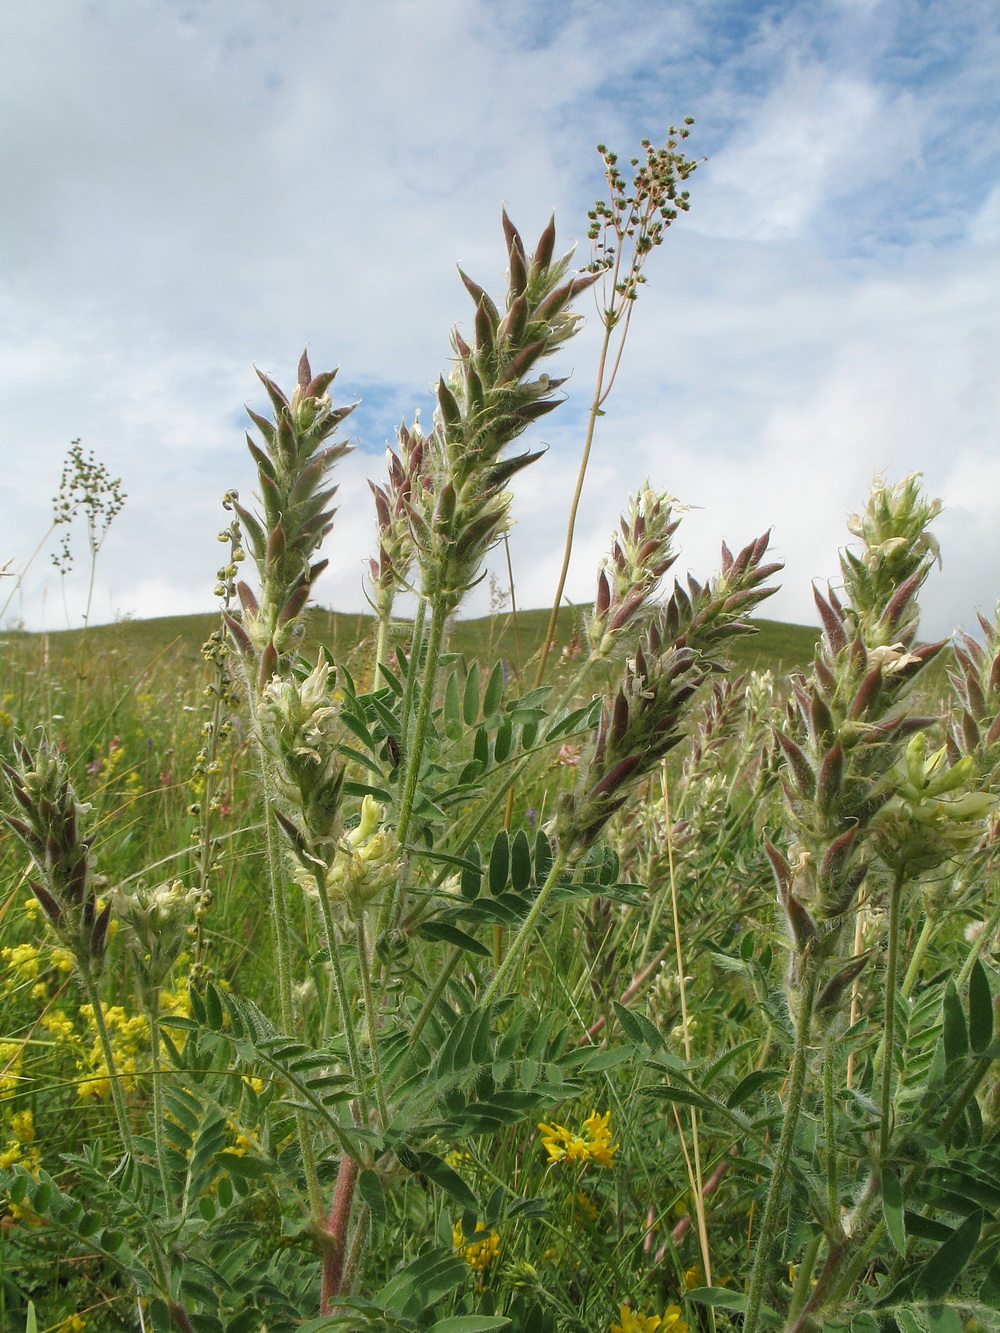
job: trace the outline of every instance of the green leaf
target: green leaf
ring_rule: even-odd
[[[903,1308],[894,1311],[894,1317],[901,1333],[926,1333],[925,1329],[912,1310]]]
[[[500,902],[484,896],[476,899],[466,906],[452,910],[452,914],[471,922],[486,921],[504,925],[520,925],[522,914],[515,912]]]
[[[614,1068],[635,1058],[638,1053],[634,1046],[619,1046],[587,1053],[586,1057],[579,1062],[579,1068],[592,1072],[598,1072]]]
[[[624,1033],[635,1045],[645,1045],[654,1050],[661,1049],[664,1043],[661,1033],[646,1015],[628,1009],[617,1001],[613,1001],[616,1015]]]
[[[787,1070],[769,1069],[763,1069],[750,1072],[737,1083],[726,1098],[726,1105],[731,1109],[740,1105],[751,1097],[761,1088],[770,1083],[778,1082],[787,1077]]]
[[[375,1225],[384,1225],[387,1217],[387,1211],[384,1190],[377,1174],[371,1168],[365,1168],[360,1174],[358,1181],[358,1189],[362,1199],[369,1207]]]
[[[902,1189],[898,1177],[894,1171],[889,1168],[884,1168],[881,1175],[883,1214],[887,1230],[893,1245],[899,1255],[905,1259],[907,1246],[904,1218]]]
[[[979,1299],[989,1308],[1000,1309],[1000,1260],[996,1260],[989,1269],[979,1289]]]
[[[857,1312],[853,1317],[850,1325],[851,1333],[879,1333],[879,1326],[878,1322],[872,1314],[867,1311],[863,1310]]]
[[[463,702],[463,715],[466,725],[470,727],[475,724],[479,715],[480,671],[478,662],[473,662],[466,679]]]
[[[430,941],[444,941],[468,952],[487,958],[492,956],[489,948],[459,928],[443,921],[423,922],[417,929],[417,934]]]
[[[990,1046],[993,1034],[993,1002],[988,977],[980,959],[976,957],[969,980],[968,1004],[969,1014],[969,1030],[972,1049],[976,1054],[980,1054]]]
[[[532,867],[531,862],[531,851],[527,836],[523,829],[519,829],[514,836],[510,846],[510,869],[511,883],[515,893],[524,893],[530,884]]]
[[[963,1333],[964,1326],[962,1318],[956,1309],[950,1305],[936,1305],[924,1311],[928,1333]]]
[[[494,761],[498,764],[503,763],[510,755],[514,746],[514,736],[512,720],[508,717],[503,720],[497,731],[494,742]]]
[[[482,711],[484,718],[492,717],[499,711],[505,682],[504,669],[504,664],[498,661],[493,667],[483,696]]]
[[[917,1273],[915,1281],[915,1290],[933,1301],[939,1300],[949,1291],[968,1263],[977,1244],[982,1225],[983,1216],[980,1211],[967,1217],[952,1234],[926,1262]]]
[[[223,1012],[217,989],[212,982],[207,982],[205,990],[205,1009],[207,1026],[216,1031],[220,1031],[223,1026]]]
[[[490,855],[488,877],[489,891],[493,897],[499,897],[506,887],[510,865],[510,858],[509,835],[505,829],[500,829],[496,835]]]
[[[444,698],[444,731],[450,740],[459,740],[464,732],[460,712],[458,680],[457,672],[452,672],[446,683]]]
[[[490,764],[490,756],[489,737],[485,727],[480,726],[476,732],[473,750],[474,759],[481,765],[481,771],[486,770]]]
[[[159,1025],[167,1027],[181,1029],[187,1031],[195,1031],[199,1030],[200,1025],[191,1019],[176,1015],[164,1015],[159,1018]]]
[[[742,1294],[727,1288],[715,1287],[701,1287],[690,1290],[686,1293],[687,1298],[704,1305],[741,1312],[745,1312],[746,1306],[746,1297]]]
[[[385,663],[380,662],[378,665],[381,674],[392,691],[397,697],[402,698],[405,691],[403,683],[388,667]]]
[[[945,992],[942,1008],[944,1053],[947,1065],[951,1066],[954,1062],[965,1057],[969,1049],[969,1040],[964,1011],[961,1000],[953,980],[949,980]]]
[[[429,1328],[428,1333],[492,1333],[510,1326],[512,1320],[499,1316],[472,1315],[470,1316],[452,1316],[436,1322]]]
[[[25,1333],[38,1333],[35,1308],[33,1302],[29,1300],[27,1310],[27,1318],[25,1328]]]
[[[474,900],[479,894],[482,882],[481,859],[480,851],[477,842],[472,842],[466,850],[466,859],[470,863],[469,867],[463,870],[461,876],[461,895],[468,900]]]
[[[465,1281],[469,1270],[463,1259],[449,1251],[435,1249],[421,1255],[395,1276],[373,1297],[373,1301],[393,1315],[414,1318]]]
[[[715,1109],[711,1101],[690,1089],[673,1085],[663,1085],[656,1087],[642,1089],[644,1095],[654,1096],[668,1101],[692,1106],[707,1111]]]

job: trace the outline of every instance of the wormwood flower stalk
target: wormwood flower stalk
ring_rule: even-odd
[[[599,354],[596,380],[587,423],[577,480],[569,511],[563,560],[537,670],[535,686],[541,686],[555,633],[572,554],[576,521],[597,422],[616,379],[640,285],[646,282],[644,269],[650,255],[664,240],[667,229],[689,206],[689,191],[680,188],[697,168],[697,162],[686,157],[680,147],[690,134],[693,119],[687,116],[680,127],[670,126],[664,147],[655,147],[648,138],[643,140],[644,162],[637,156],[630,159],[634,174],[630,185],[619,164],[618,155],[602,144],[598,145],[609,189],[609,200],[598,200],[588,214],[593,252],[590,270],[602,279],[598,304],[604,332]]]

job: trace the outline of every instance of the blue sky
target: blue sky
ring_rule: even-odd
[[[622,374],[598,433],[568,595],[584,601],[619,508],[646,477],[692,507],[682,527],[683,562],[701,577],[714,568],[720,539],[741,543],[768,527],[788,568],[772,616],[811,622],[810,580],[834,576],[847,513],[862,503],[873,474],[919,471],[947,506],[938,525],[945,563],[926,593],[927,631],[945,633],[1000,597],[1000,15],[986,0],[831,0],[762,4],[625,0],[45,0],[0,11],[0,560],[19,570],[46,530],[63,455],[76,436],[120,477],[130,497],[99,558],[95,617],[211,609],[222,491],[253,488],[240,425],[242,403],[260,404],[253,362],[289,383],[305,343],[317,368],[338,363],[341,397],[365,400],[349,422],[358,448],[341,467],[341,506],[319,599],[342,610],[364,607],[360,573],[373,538],[368,486],[401,415],[432,410],[428,389],[447,359],[449,325],[470,314],[455,263],[495,290],[502,289],[501,201],[531,239],[554,207],[565,244],[585,237],[585,210],[603,190],[594,144],[604,140],[626,155],[688,113],[697,119],[690,151],[707,158],[691,181],[692,206],[651,260]],[[512,546],[520,605],[542,605],[550,598],[596,352],[596,318],[560,358],[570,397],[534,437],[549,453],[519,479]],[[7,613],[40,628],[79,622],[87,583],[80,570],[65,582],[40,558]]]

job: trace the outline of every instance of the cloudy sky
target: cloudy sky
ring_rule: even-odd
[[[400,417],[432,407],[428,389],[447,360],[449,326],[471,314],[455,263],[494,290],[503,290],[502,201],[531,242],[555,207],[561,238],[587,260],[586,211],[602,191],[597,141],[629,154],[687,114],[694,116],[692,206],[651,259],[620,378],[599,426],[568,594],[576,602],[592,596],[595,565],[628,492],[648,478],[692,507],[682,528],[683,563],[702,576],[715,568],[719,539],[741,543],[769,527],[787,570],[770,616],[812,622],[810,580],[835,575],[846,514],[862,502],[874,473],[920,472],[947,507],[937,526],[945,563],[926,591],[927,631],[946,632],[1000,597],[1000,17],[991,0],[38,0],[0,9],[0,560],[21,571],[48,528],[62,460],[72,439],[92,450],[129,493],[98,560],[93,619],[211,610],[222,491],[253,489],[242,433],[244,404],[262,406],[254,363],[290,386],[303,344],[317,369],[339,364],[338,401],[363,400],[350,422],[356,450],[340,468],[340,509],[319,600],[342,611],[364,608],[360,574],[374,534],[368,488]],[[551,367],[571,373],[568,402],[534,433],[549,453],[518,480],[512,550],[520,605],[550,601],[596,356],[598,321],[590,324]],[[35,628],[79,623],[87,594],[84,532],[76,568],[62,584],[43,548],[5,614]]]

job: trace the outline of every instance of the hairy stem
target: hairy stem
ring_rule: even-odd
[[[834,1084],[834,1045],[829,1043],[824,1055],[823,1076],[823,1090],[825,1149],[825,1161],[827,1185],[827,1204],[831,1226],[840,1227],[840,1172],[836,1138]]]
[[[760,1313],[780,1211],[785,1202],[784,1186],[800,1115],[808,1060],[808,1044],[817,980],[817,968],[811,949],[800,955],[799,1004],[796,1016],[795,1043],[790,1071],[789,1094],[757,1242],[748,1294],[744,1333],[756,1333],[760,1320]]]
[[[169,1219],[173,1211],[171,1192],[166,1162],[166,1145],[164,1131],[165,1114],[163,1095],[163,1073],[161,1065],[161,1054],[159,1024],[159,1005],[155,1002],[147,1010],[150,1034],[152,1108],[154,1144],[161,1187],[163,1192],[165,1216]]]
[[[572,555],[576,521],[604,389],[604,378],[613,329],[613,325],[606,319],[598,366],[596,385],[589,413],[578,475],[570,507],[562,565],[544,641],[540,651],[535,680],[536,689],[542,684],[547,663],[555,637],[559,613]]]
[[[135,1156],[134,1142],[123,1090],[98,988],[86,959],[78,970],[91,1008],[104,1062],[108,1072],[111,1095],[123,1147],[131,1156]]]
[[[375,1095],[376,1107],[380,1130],[384,1131],[389,1122],[389,1115],[387,1107],[377,1043],[377,1022],[369,964],[367,940],[363,919],[359,919],[356,930],[356,942],[359,970],[361,978],[365,1009],[365,1022]]]
[[[415,1044],[461,958],[462,950],[454,947],[439,971],[438,977],[424,1001],[410,1030],[409,1038],[411,1045]]]
[[[887,1157],[892,1130],[892,1094],[893,1084],[896,994],[897,989],[901,898],[904,879],[902,872],[896,872],[890,890],[890,903],[888,925],[888,948],[886,970],[886,981],[880,1111],[879,1154],[883,1163]]]
[[[264,779],[265,826],[268,869],[270,882],[280,1018],[282,1029],[289,1037],[295,1033],[295,1016],[291,984],[290,936],[288,914],[288,900],[279,842],[279,835],[273,802],[269,792],[263,747],[259,746]],[[318,1220],[323,1214],[323,1200],[307,1113],[300,1108],[295,1108],[296,1131],[300,1146],[308,1196],[313,1216]]]
[[[406,763],[397,828],[397,836],[401,844],[405,842],[409,829],[433,702],[439,667],[438,660],[443,642],[447,613],[438,603],[432,609],[425,662],[412,738],[406,744]]]
[[[331,1305],[342,1292],[350,1219],[359,1166],[353,1157],[345,1153],[341,1157],[334,1197],[326,1227],[328,1239],[324,1249],[322,1264],[321,1295],[320,1314],[325,1315],[330,1312]]]

